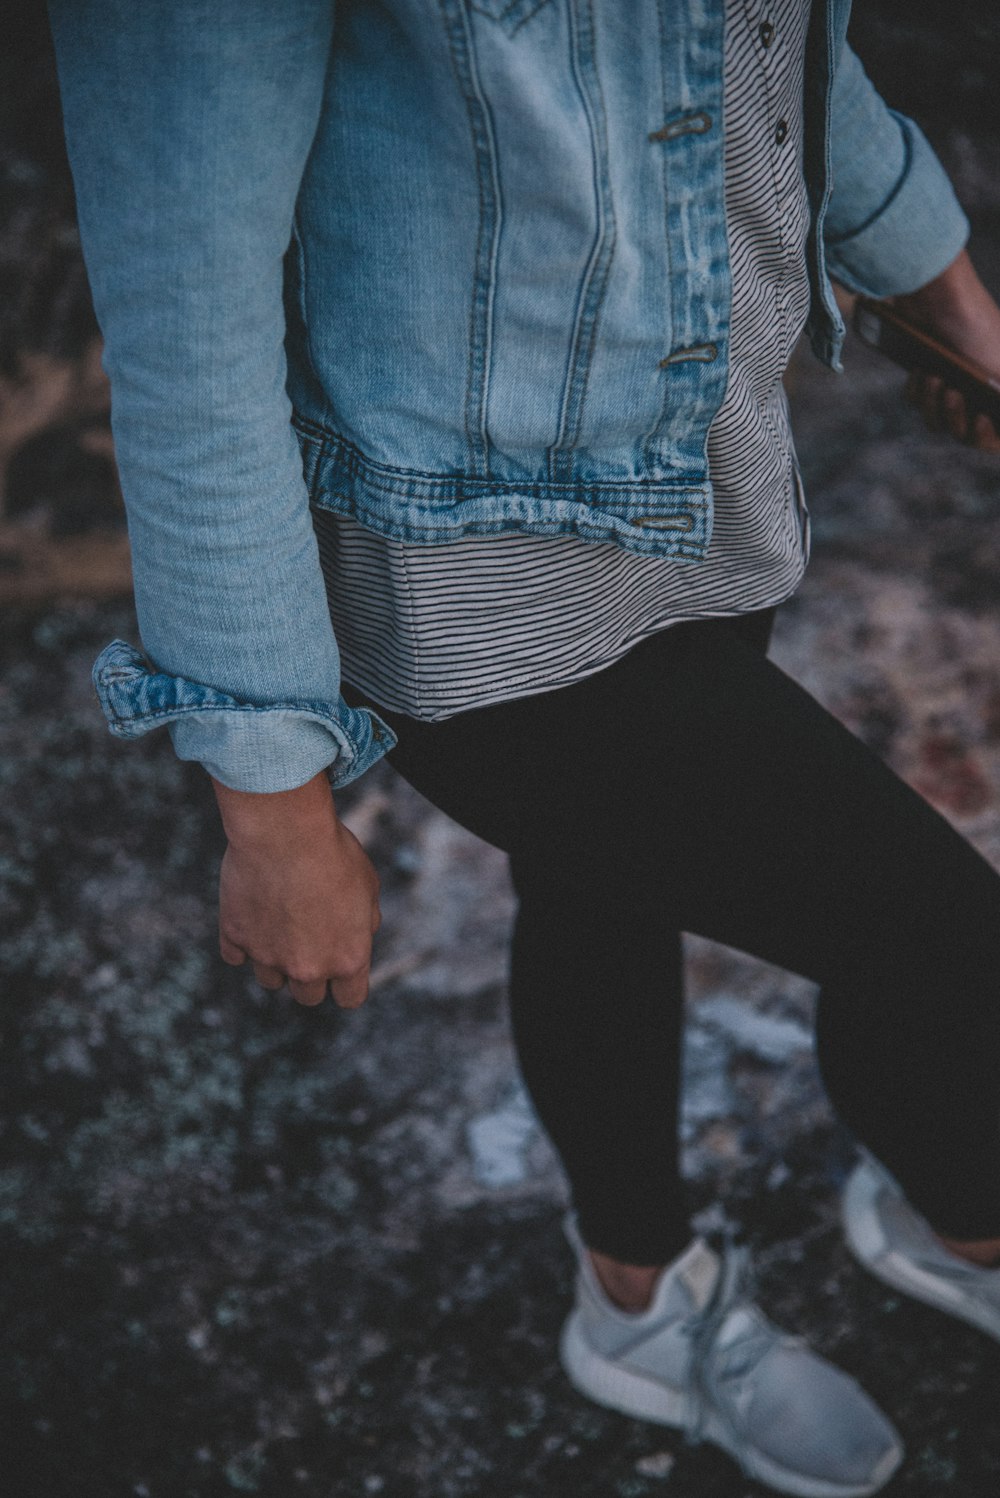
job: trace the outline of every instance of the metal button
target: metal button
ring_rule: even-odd
[[[786,120],[780,120],[776,126],[774,139],[778,146],[782,145],[786,139],[788,134],[788,126]]]
[[[759,25],[759,37],[762,44],[765,48],[769,48],[773,43],[775,36],[775,29],[772,23],[765,21]]]

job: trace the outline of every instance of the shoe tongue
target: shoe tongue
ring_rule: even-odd
[[[716,1338],[716,1346],[726,1347],[748,1333],[760,1324],[753,1311],[747,1306],[736,1306],[725,1318]]]
[[[665,1288],[679,1287],[683,1289],[690,1304],[696,1310],[702,1310],[710,1299],[721,1269],[720,1259],[702,1238],[696,1238],[689,1247],[671,1266],[663,1278]]]

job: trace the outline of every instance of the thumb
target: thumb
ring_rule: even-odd
[[[246,952],[226,936],[224,932],[220,931],[219,946],[222,959],[229,965],[238,966],[243,964],[247,956]]]

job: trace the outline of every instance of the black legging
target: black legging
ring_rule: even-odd
[[[838,1115],[897,1176],[914,1205],[942,1232],[961,1240],[1000,1236],[1000,877],[946,822],[766,656],[772,615],[669,627],[584,682],[429,724],[381,710],[400,738],[390,760],[409,782],[460,823],[509,853],[520,906],[513,942],[511,1000],[514,1035],[525,1083],[568,1172],[585,1242],[627,1262],[656,1265],[674,1256],[690,1237],[678,1167],[678,1101],[683,1000],[680,932],[694,931],[819,982],[817,1050],[821,1075]]]

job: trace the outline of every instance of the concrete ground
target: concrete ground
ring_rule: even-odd
[[[446,821],[382,765],[344,796],[344,808],[378,863],[386,895],[372,1000],[357,1014],[300,1010],[222,965],[215,954],[213,896],[220,842],[202,772],[176,762],[163,735],[125,747],[109,740],[88,685],[91,658],[112,635],[136,636],[126,603],[80,602],[7,614],[0,644],[1,1232],[3,1239],[0,1477],[2,1498],[217,1498],[238,1493],[326,1498],[746,1498],[758,1492],[721,1453],[588,1404],[566,1384],[553,1349],[570,1290],[571,1262],[559,1228],[565,1187],[518,1083],[504,1017],[505,943],[513,905],[503,859]],[[790,381],[816,544],[808,579],[780,619],[774,655],[1000,865],[1000,462],[925,433],[898,395],[902,377],[853,342],[842,379],[801,358]],[[846,1254],[836,1204],[854,1147],[830,1116],[811,1054],[811,987],[725,949],[691,941],[685,1108],[686,1169],[701,1226],[735,1224],[754,1246],[765,1307],[857,1376],[901,1426],[909,1453],[887,1496],[995,1495],[1000,1481],[1000,1349],[984,1337],[883,1289]],[[950,121],[925,91],[927,120],[975,218],[974,255],[1000,292],[998,150],[967,29],[960,66],[966,110]],[[877,54],[948,61],[951,34],[926,6],[871,9],[864,32]]]

